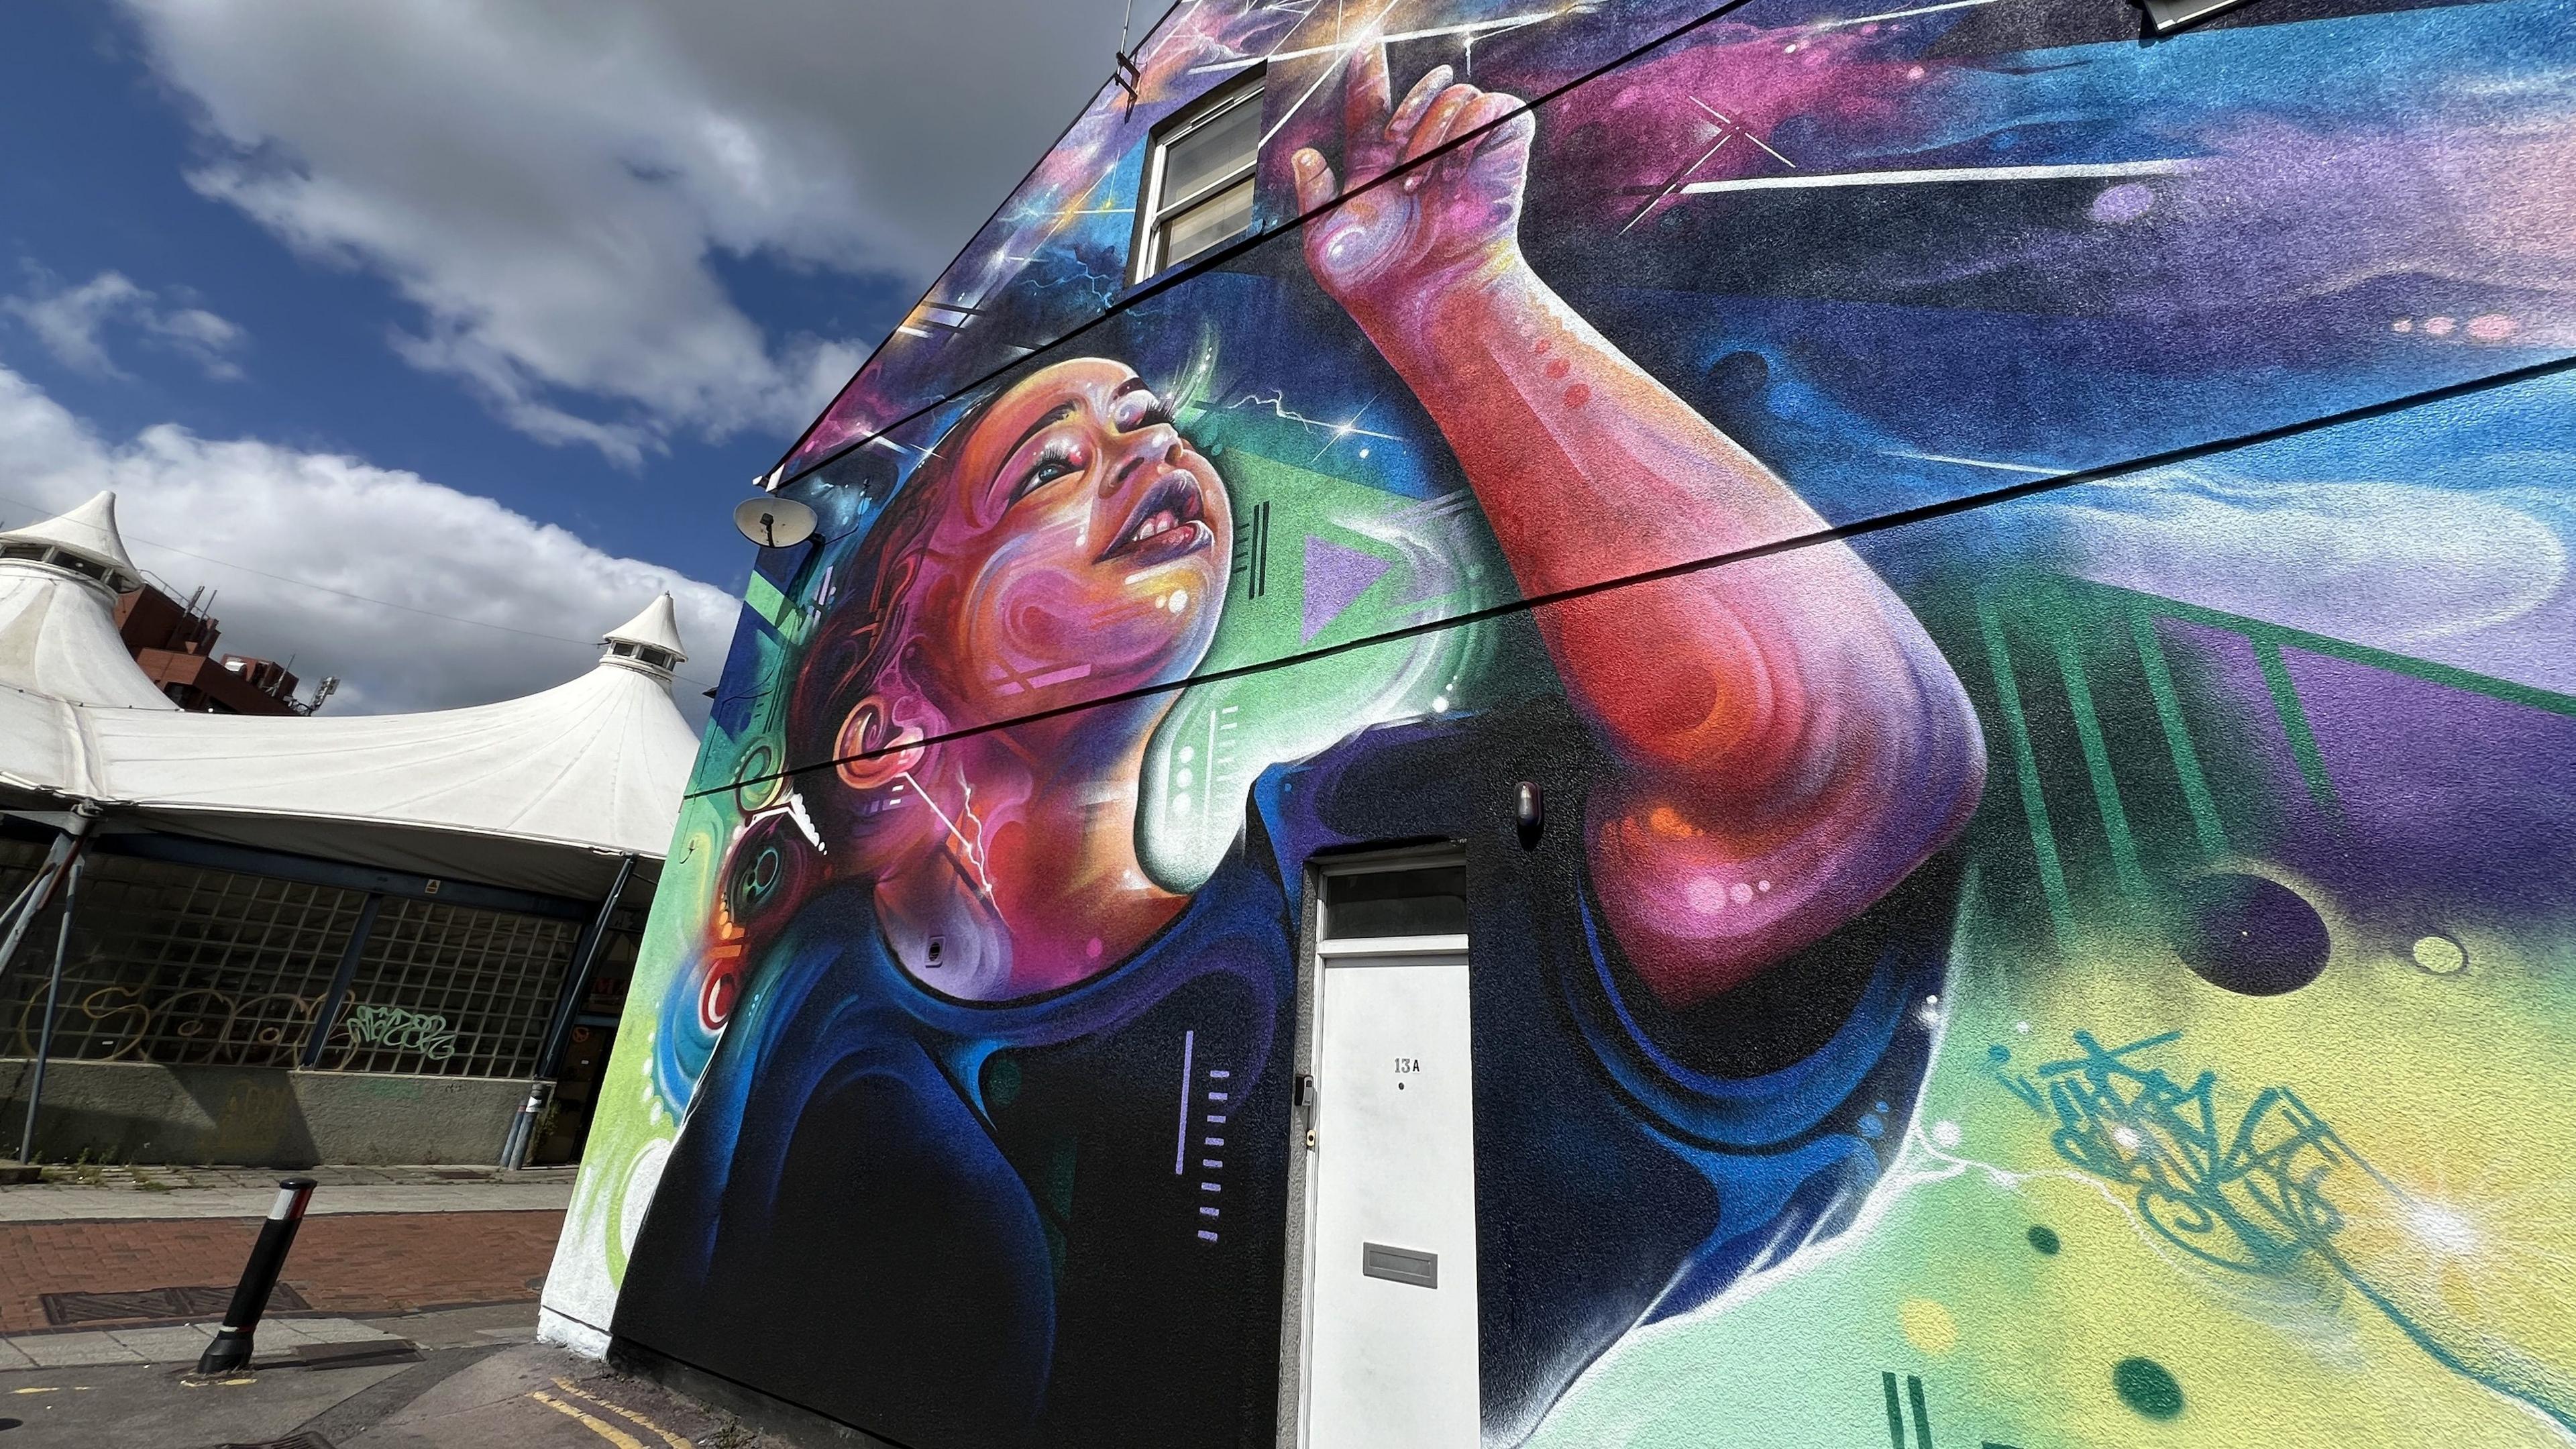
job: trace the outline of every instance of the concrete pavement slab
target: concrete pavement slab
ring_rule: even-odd
[[[143,1329],[111,1330],[108,1336],[150,1363],[177,1363],[192,1362],[202,1355],[212,1337],[213,1329],[200,1325],[180,1325]],[[264,1339],[267,1331],[264,1327],[261,1332]]]
[[[364,1322],[347,1318],[279,1319],[280,1324],[292,1324],[301,1335],[301,1341],[315,1343],[350,1343],[394,1338],[401,1336]]]
[[[40,1333],[0,1339],[0,1371],[16,1368],[120,1363],[193,1364],[201,1356],[217,1325],[209,1323],[66,1333]],[[254,1336],[258,1354],[265,1360],[292,1353],[298,1346],[398,1341],[400,1336],[375,1326],[345,1318],[268,1318],[261,1323]],[[422,1315],[423,1321],[435,1321],[437,1315]]]
[[[155,1192],[119,1187],[48,1184],[0,1187],[0,1222],[19,1223],[98,1220],[197,1218],[255,1218],[264,1216],[277,1196],[275,1186],[183,1188]],[[307,1208],[308,1215],[564,1210],[571,1202],[571,1182],[523,1182],[357,1183],[318,1188]]]
[[[255,1332],[255,1340],[264,1349],[317,1341],[311,1335],[307,1326],[312,1321],[280,1316],[263,1317]]]
[[[121,1343],[111,1334],[103,1331],[29,1336],[11,1341],[38,1368],[75,1367],[122,1364],[137,1365],[149,1362],[143,1355]]]
[[[525,1302],[368,1318],[366,1324],[391,1335],[407,1339],[427,1351],[456,1347],[529,1342],[536,1338],[537,1304]]]

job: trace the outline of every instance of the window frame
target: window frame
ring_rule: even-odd
[[[1472,932],[1375,937],[1336,934],[1329,900],[1331,878],[1372,874],[1468,868],[1468,854],[1464,842],[1449,840],[1310,858],[1310,898],[1313,902],[1313,953],[1319,958],[1437,953],[1468,950]]]
[[[1130,257],[1129,286],[1140,285],[1171,270],[1175,264],[1166,261],[1168,226],[1173,220],[1258,176],[1261,149],[1258,140],[1242,163],[1212,178],[1184,198],[1170,199],[1163,194],[1170,152],[1174,146],[1240,106],[1261,104],[1266,67],[1256,65],[1202,96],[1156,127],[1148,139],[1141,184],[1134,209],[1137,221]],[[1192,257],[1206,255],[1207,248]]]

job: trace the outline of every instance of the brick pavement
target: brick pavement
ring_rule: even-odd
[[[375,1213],[306,1218],[282,1276],[320,1313],[335,1315],[402,1312],[443,1305],[534,1300],[538,1292],[529,1285],[547,1271],[564,1215],[560,1210],[486,1212]],[[49,1292],[110,1292],[197,1285],[229,1285],[236,1280],[258,1230],[258,1219],[165,1219],[0,1223],[0,1335],[47,1328],[39,1295]]]

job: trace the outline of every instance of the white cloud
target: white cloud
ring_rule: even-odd
[[[227,355],[241,346],[246,337],[241,328],[226,319],[202,308],[190,307],[152,314],[147,324],[153,334],[167,345],[193,358],[209,375],[222,379],[237,379],[243,374]]]
[[[112,314],[130,307],[146,294],[122,274],[105,272],[78,288],[45,291],[42,282],[32,294],[11,298],[0,306],[27,325],[58,362],[91,376],[115,375],[117,371],[99,335]]]
[[[306,253],[382,274],[419,315],[394,343],[412,364],[458,378],[510,425],[549,442],[583,444],[630,462],[681,431],[716,439],[749,427],[786,435],[807,423],[863,354],[851,340],[795,331],[773,339],[739,307],[716,269],[726,257],[760,256],[791,266],[924,282],[970,234],[1107,74],[1121,0],[779,0],[743,7],[684,0],[369,0],[127,0],[160,76],[188,98],[214,154],[190,179]]]
[[[25,324],[49,353],[66,366],[93,377],[124,377],[110,355],[103,335],[112,324],[131,329],[149,344],[178,353],[218,380],[236,380],[243,374],[233,358],[247,340],[242,329],[226,319],[196,306],[163,307],[160,296],[115,271],[104,271],[78,287],[62,287],[43,271],[32,269],[30,291],[0,301],[0,309]]]
[[[185,594],[201,583],[219,592],[212,608],[224,625],[219,650],[295,660],[305,680],[336,673],[345,682],[329,708],[336,713],[442,708],[513,697],[574,678],[597,658],[596,640],[666,589],[674,594],[694,676],[715,679],[730,638],[738,603],[722,590],[645,562],[607,555],[571,533],[404,471],[378,468],[347,456],[304,452],[254,440],[209,440],[171,424],[147,428],[127,442],[108,441],[21,376],[0,366],[0,506],[13,524],[69,507],[105,486],[119,493],[119,522],[136,562]],[[675,696],[694,720],[707,712],[698,686],[682,683]],[[412,612],[348,598],[347,593],[407,606]]]

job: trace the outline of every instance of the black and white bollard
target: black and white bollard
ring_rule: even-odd
[[[196,1371],[199,1375],[225,1374],[245,1366],[253,1355],[255,1331],[300,1225],[316,1182],[306,1178],[281,1179],[278,1195],[266,1219],[229,1306],[223,1325],[201,1356]]]

